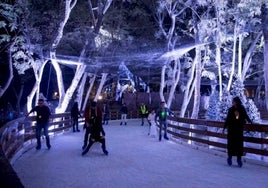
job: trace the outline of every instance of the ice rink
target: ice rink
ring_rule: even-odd
[[[58,136],[51,137],[51,142],[52,148],[48,151],[43,141],[42,149],[37,151],[34,147],[22,155],[12,165],[26,188],[211,188],[268,188],[268,166],[246,161],[241,169],[237,167],[235,157],[233,160],[233,166],[228,166],[226,162],[226,154],[216,155],[212,152],[204,150],[198,150],[188,145],[164,140],[160,142],[155,138],[148,136],[148,125],[144,126],[140,126],[140,120],[129,120],[127,125],[120,126],[118,121],[113,121],[108,125],[104,125],[106,136],[107,149],[109,153],[108,157],[103,154],[99,143],[95,144],[85,156],[81,157],[84,133],[81,126],[79,133],[70,131]]]

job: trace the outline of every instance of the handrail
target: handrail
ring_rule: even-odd
[[[226,140],[227,136],[225,133],[221,133],[225,122],[221,122],[199,119],[192,119],[173,117],[169,116],[168,132],[172,135],[174,139],[178,139],[181,141],[186,142],[191,144],[200,145],[213,149],[221,151],[226,152]],[[268,156],[268,125],[264,124],[246,124],[244,127],[244,155],[248,154],[250,155],[254,154],[258,155],[261,160]]]
[[[34,147],[32,142],[35,142],[35,126],[33,122],[35,122],[35,116],[24,118],[20,118],[12,121],[0,128],[0,183],[6,185],[3,187],[16,187],[21,188],[23,186],[16,174],[11,165],[15,156],[28,146]],[[210,121],[199,119],[190,119],[174,117],[169,116],[168,133],[170,133],[174,139],[178,139],[189,143],[202,144],[210,148],[217,149],[224,152],[226,147],[226,134],[222,134],[220,130],[223,126],[223,122]],[[246,134],[244,140],[246,143],[245,152],[249,154],[256,154],[261,156],[261,158],[268,156],[268,125],[253,124],[251,125],[245,125],[245,130]],[[49,133],[55,135],[64,132],[72,127],[72,121],[70,117],[70,113],[64,113],[60,114],[53,114],[50,123]],[[110,120],[120,119],[120,113],[117,111],[110,111]],[[134,119],[139,117],[139,111],[131,111],[127,114],[129,119]],[[84,118],[80,118],[78,122],[84,122]],[[254,133],[253,135],[247,134],[247,132]]]
[[[35,116],[29,116],[31,117],[21,118],[10,122],[3,127],[0,132],[0,143],[4,153],[8,160],[11,160],[18,150],[20,150],[28,141],[32,142],[35,138],[35,126],[34,124],[35,120]],[[72,127],[72,122],[70,112],[58,114],[52,114],[50,123],[49,132],[51,134],[56,134],[64,131]],[[111,111],[110,116],[110,120],[120,119],[120,113],[117,111]],[[139,117],[139,111],[130,111],[128,114],[128,118],[130,119]],[[85,118],[80,118],[78,122],[83,122]]]

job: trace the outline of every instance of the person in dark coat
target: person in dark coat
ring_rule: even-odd
[[[232,164],[232,156],[237,156],[237,163],[240,168],[243,164],[241,158],[243,154],[243,127],[246,122],[247,121],[251,123],[252,123],[239,97],[235,97],[234,99],[233,97],[232,107],[229,108],[228,112],[224,126],[223,133],[226,128],[227,128],[227,147],[228,157],[227,162],[230,167]]]
[[[127,119],[128,109],[125,103],[123,103],[123,105],[120,110],[121,116],[121,120],[120,124],[121,126],[124,122],[125,125],[127,125]]]
[[[78,118],[81,117],[82,117],[79,111],[78,106],[78,102],[75,102],[71,109],[71,116],[73,123],[73,132],[80,132],[80,130],[78,128]]]
[[[103,123],[101,124],[105,125],[103,124],[108,125],[109,119],[109,117],[110,109],[108,104],[104,103],[103,106],[102,110],[103,114]]]
[[[48,133],[49,120],[51,113],[49,107],[44,104],[44,100],[43,99],[39,99],[38,101],[38,105],[36,106],[32,109],[30,111],[27,115],[28,117],[30,113],[35,112],[36,112],[36,134],[37,144],[36,148],[37,150],[41,149],[41,135],[42,129],[44,129],[44,133],[46,141],[47,148],[50,149],[51,147],[50,143],[50,139]]]
[[[96,105],[96,102],[92,102],[90,108],[87,108],[85,111],[85,118],[87,129],[89,129],[88,132],[90,132],[86,135],[85,133],[84,143],[85,146],[87,147],[83,148],[84,150],[81,155],[85,155],[89,150],[92,145],[96,142],[100,142],[102,145],[103,154],[108,155],[108,151],[106,149],[105,137],[105,133],[102,124],[102,112],[100,108]],[[87,140],[88,136],[89,133],[90,133],[89,141]],[[88,144],[85,143],[88,141]]]

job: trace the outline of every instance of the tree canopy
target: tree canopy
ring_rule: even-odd
[[[100,78],[108,78],[117,79],[120,66],[124,65],[134,77],[136,84],[143,82],[154,84],[163,92],[170,91],[170,96],[168,104],[172,103],[173,98],[171,93],[178,91],[190,98],[194,93],[198,95],[202,80],[216,81],[219,87],[220,101],[225,88],[229,91],[232,83],[238,80],[259,80],[263,78],[265,62],[263,58],[264,34],[265,18],[262,14],[268,7],[266,0],[257,1],[245,0],[236,1],[206,0],[201,1],[181,0],[159,0],[155,1],[147,0],[142,1],[134,0],[97,0],[81,1],[73,0],[59,1],[20,0],[16,1],[7,1],[0,4],[0,15],[2,19],[0,23],[1,34],[0,38],[1,52],[6,59],[0,63],[11,62],[9,78],[13,76],[13,68],[20,75],[27,73],[34,74],[36,82],[30,98],[40,91],[40,86],[44,77],[46,81],[52,72],[48,73],[47,62],[53,65],[60,98],[60,102],[68,101],[73,97],[73,93],[78,90],[78,85],[81,81],[84,73],[96,75]],[[1,77],[1,86],[8,82]],[[185,105],[190,101],[185,97]],[[74,75],[73,79],[66,75]],[[7,85],[11,84],[11,79]]]

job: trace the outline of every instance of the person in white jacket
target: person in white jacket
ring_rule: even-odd
[[[148,135],[155,137],[157,137],[158,134],[157,133],[158,131],[157,124],[155,116],[156,116],[155,110],[152,110],[149,114],[147,118],[149,123],[149,131]]]

